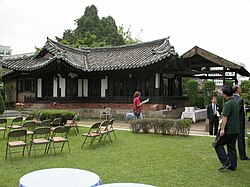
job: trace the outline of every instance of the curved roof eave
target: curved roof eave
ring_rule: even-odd
[[[139,68],[144,67],[150,65],[167,58],[172,55],[178,55],[175,51],[173,46],[169,42],[169,37],[167,38],[161,39],[153,41],[136,44],[120,46],[108,47],[92,48],[78,49],[72,48],[56,42],[48,38],[46,43],[41,52],[29,58],[12,61],[6,61],[5,64],[7,68],[17,71],[30,71],[39,69],[49,64],[53,61],[57,59],[62,59],[66,63],[73,67],[82,71],[89,71],[87,72],[96,71],[117,70]],[[48,52],[53,56],[45,56]]]

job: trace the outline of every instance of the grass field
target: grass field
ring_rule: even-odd
[[[71,149],[71,154],[68,154],[67,145],[62,153],[57,150],[57,156],[43,155],[43,153],[38,153],[35,159],[33,155],[28,158],[27,154],[23,157],[19,154],[14,155],[12,163],[9,159],[4,159],[5,153],[5,148],[6,140],[0,140],[0,147],[1,155],[0,160],[1,164],[0,171],[0,187],[17,187],[20,177],[29,172],[41,169],[58,167],[73,168],[78,168],[94,172],[99,175],[103,183],[126,182],[144,183],[154,185],[159,187],[176,186],[250,186],[250,161],[240,161],[238,158],[238,167],[236,171],[231,171],[219,172],[218,169],[221,165],[219,162],[215,152],[211,145],[213,138],[192,136],[185,137],[179,136],[166,136],[154,134],[134,134],[128,131],[116,131],[118,139],[111,144],[107,144],[104,146],[99,146],[94,150],[87,145],[82,149],[80,149],[83,139],[80,134],[87,132],[88,128],[80,127],[80,133],[77,137],[72,130],[69,136]],[[248,146],[247,150],[250,157],[250,150]]]

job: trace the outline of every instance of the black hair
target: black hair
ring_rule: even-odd
[[[233,95],[233,90],[231,86],[225,85],[222,87],[222,90],[223,94],[224,94],[230,97]]]

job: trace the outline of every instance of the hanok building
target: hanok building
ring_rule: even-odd
[[[224,75],[226,71],[233,71],[248,77],[250,73],[240,66],[217,56],[200,48],[195,47],[180,57],[175,51],[173,46],[169,42],[169,38],[166,38],[149,42],[130,45],[111,47],[87,48],[77,49],[65,46],[50,39],[48,39],[41,51],[35,55],[12,59],[4,60],[3,67],[9,70],[1,77],[6,86],[7,96],[8,100],[14,102],[37,103],[49,103],[53,102],[73,104],[77,106],[107,106],[126,108],[131,108],[133,100],[133,94],[138,89],[142,94],[142,99],[150,96],[150,102],[147,108],[154,104],[158,104],[160,109],[164,109],[167,103],[179,103],[187,101],[187,97],[182,95],[182,77],[187,76],[194,76],[197,74],[207,75],[211,73],[210,68],[219,66],[225,68],[220,73],[222,78],[225,79]]]

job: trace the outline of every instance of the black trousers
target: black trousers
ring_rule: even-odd
[[[237,141],[238,145],[238,148],[240,159],[242,159],[242,160],[247,158],[245,146],[246,146],[245,143],[245,126],[240,125],[240,134],[239,132]]]
[[[209,134],[212,135],[217,135],[218,131],[219,119],[217,116],[213,116],[212,120],[209,120]],[[213,132],[214,130],[214,134]]]
[[[232,168],[236,169],[237,165],[237,161],[236,146],[236,142],[238,134],[228,134],[226,133],[219,139],[216,146],[215,145],[215,150],[220,161],[223,165],[231,165],[232,167]],[[224,146],[224,145],[227,145],[227,150],[228,154],[227,155]]]

